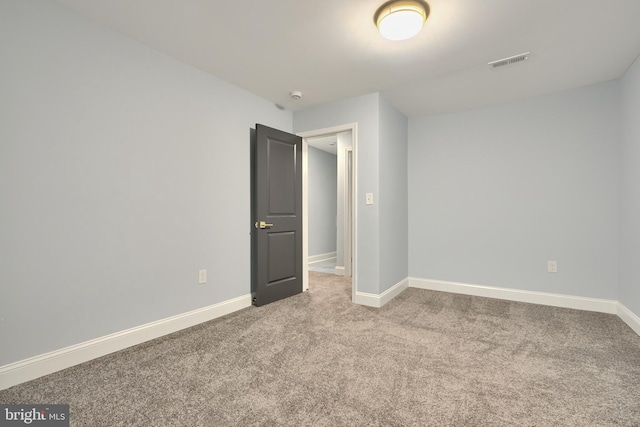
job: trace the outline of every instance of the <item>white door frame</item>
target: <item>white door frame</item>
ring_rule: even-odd
[[[349,147],[344,149],[344,208],[344,216],[343,220],[344,228],[343,238],[344,236],[343,252],[344,258],[345,276],[349,277],[353,275],[354,270],[352,265],[353,259],[352,255],[353,249],[353,237],[352,233],[353,225],[353,193],[354,189],[353,180],[353,148]]]
[[[303,233],[302,239],[303,249],[303,291],[307,291],[309,286],[308,253],[309,246],[308,245],[308,145],[307,138],[312,138],[336,134],[350,131],[352,136],[352,181],[353,187],[351,203],[353,210],[351,233],[352,281],[352,302],[354,302],[357,289],[357,205],[357,194],[358,190],[357,181],[357,123],[350,123],[341,125],[309,131],[296,133],[303,138],[302,153],[302,183],[303,189],[302,193],[303,213],[302,221]]]

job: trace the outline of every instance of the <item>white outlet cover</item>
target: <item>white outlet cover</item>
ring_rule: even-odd
[[[199,284],[205,284],[207,281],[207,270],[205,269],[203,270],[199,270]]]
[[[365,198],[366,204],[369,205],[373,205],[373,193],[366,193]]]
[[[548,262],[548,272],[551,273],[557,273],[558,269],[557,265],[557,261],[553,261],[551,260],[549,261]]]

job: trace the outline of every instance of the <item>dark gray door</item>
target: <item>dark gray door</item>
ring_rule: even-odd
[[[252,292],[253,304],[259,306],[303,292],[302,291],[302,138],[282,131],[257,124],[253,144],[252,223]]]

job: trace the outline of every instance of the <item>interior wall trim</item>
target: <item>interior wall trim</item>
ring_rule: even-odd
[[[336,258],[337,255],[335,251],[334,252],[322,253],[324,254],[310,255],[308,257],[308,263],[310,264],[319,262]]]
[[[541,292],[460,283],[429,279],[409,278],[409,287],[462,294],[545,305],[552,306],[613,314],[617,315],[624,322],[635,332],[640,336],[640,317],[629,309],[619,301]]]
[[[461,283],[429,279],[410,278],[410,287],[491,298],[568,308],[613,314],[617,314],[617,310],[618,302],[614,300],[600,299],[586,297],[540,292],[535,291],[506,288]]]
[[[73,366],[174,332],[200,324],[251,306],[251,295],[247,294],[242,296],[209,306],[128,329],[33,357],[9,364],[0,367],[0,390],[56,372]]]
[[[375,294],[360,292],[356,292],[354,303],[371,307],[379,308],[383,306],[409,287],[409,278],[405,278],[381,294]]]
[[[617,310],[617,314],[636,334],[640,335],[640,317],[634,313],[624,305],[618,301]]]

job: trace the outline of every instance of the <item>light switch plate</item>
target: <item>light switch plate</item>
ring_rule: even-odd
[[[373,193],[366,193],[365,198],[366,204],[369,205],[373,205]]]

